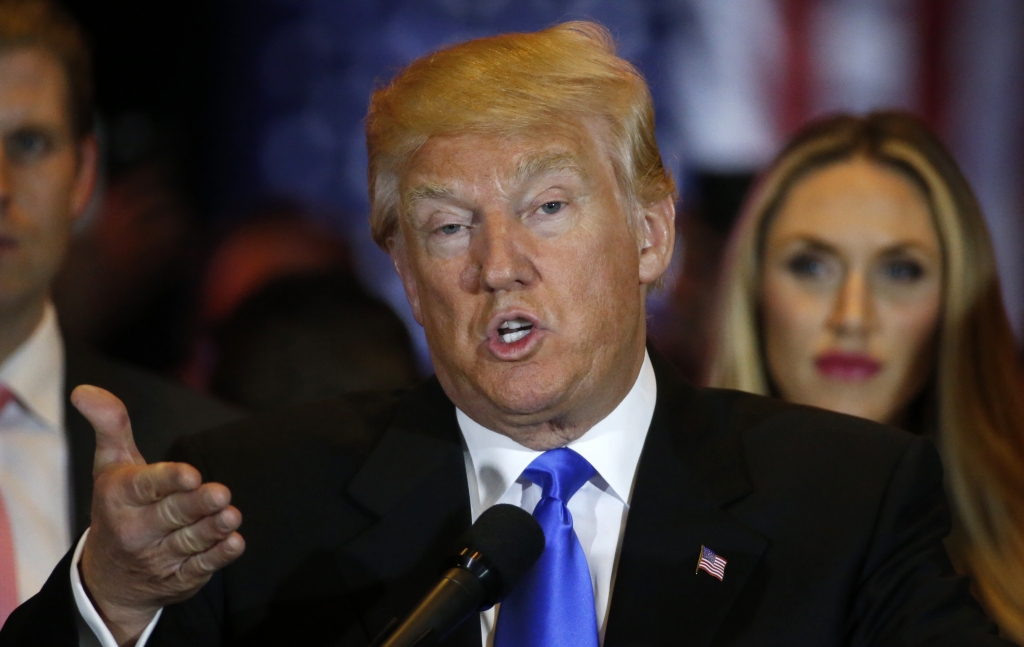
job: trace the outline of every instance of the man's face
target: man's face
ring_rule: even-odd
[[[66,77],[56,58],[43,50],[26,48],[0,52],[0,314],[40,304],[45,297],[65,252],[74,219],[85,209],[93,186],[96,162],[95,143],[91,137],[80,143],[73,137],[68,110]]]
[[[521,137],[470,135],[430,139],[414,159],[401,184],[402,221],[391,251],[417,320],[424,326],[438,378],[453,401],[473,419],[530,447],[541,449],[566,444],[609,413],[631,388],[644,357],[646,288],[667,268],[673,246],[673,205],[669,198],[645,211],[637,236],[630,232],[627,210],[596,128],[566,126]]]

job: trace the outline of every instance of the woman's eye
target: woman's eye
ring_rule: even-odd
[[[910,260],[900,260],[887,263],[883,268],[884,275],[888,278],[898,281],[905,282],[915,281],[921,278],[924,273],[924,268],[918,262]]]
[[[799,277],[812,278],[819,278],[825,276],[828,268],[826,264],[821,258],[808,254],[800,254],[790,259],[786,266],[791,273]]]
[[[458,224],[446,224],[439,227],[440,234],[449,235],[453,235],[459,233],[462,229],[464,225]]]
[[[551,215],[556,213],[562,209],[565,205],[565,202],[553,201],[552,202],[548,202],[541,205],[540,210],[543,213],[547,215]]]

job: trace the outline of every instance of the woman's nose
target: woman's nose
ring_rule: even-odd
[[[875,323],[875,311],[874,302],[869,283],[863,272],[851,272],[846,275],[836,294],[835,299],[829,321],[829,326],[839,334],[865,334],[871,330]]]

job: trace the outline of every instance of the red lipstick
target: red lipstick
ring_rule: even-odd
[[[882,369],[882,363],[865,354],[842,352],[827,352],[817,357],[815,363],[819,372],[829,378],[846,381],[862,381],[870,379]]]

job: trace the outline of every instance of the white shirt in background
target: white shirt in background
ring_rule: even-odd
[[[64,350],[54,307],[48,302],[41,320],[31,335],[0,367],[0,381],[12,391],[15,397],[0,413],[0,488],[10,519],[15,552],[19,603],[38,592],[71,544],[71,499],[68,446],[64,426]]]

